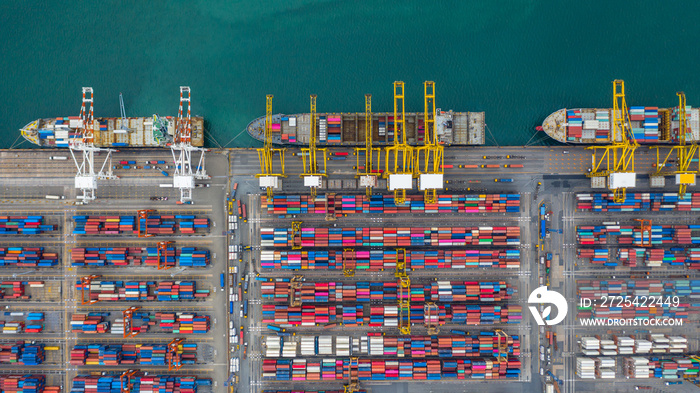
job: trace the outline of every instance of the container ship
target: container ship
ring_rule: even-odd
[[[440,142],[445,145],[483,145],[485,140],[485,112],[464,112],[444,111],[437,109],[435,119],[435,128]],[[317,113],[316,144],[322,146],[363,146],[365,142],[365,113]],[[281,145],[308,145],[309,141],[311,115],[306,113],[290,115],[281,114],[273,115],[271,127],[273,143]],[[394,114],[390,113],[373,113],[371,121],[373,143],[380,146],[394,143]],[[423,112],[407,113],[405,118],[407,143],[412,145],[423,144],[425,132]],[[247,130],[249,135],[260,141],[264,141],[265,115],[248,123]]]
[[[607,144],[612,143],[612,109],[584,108],[568,109],[564,108],[549,115],[538,129],[545,132],[549,136],[559,142],[574,144]],[[674,144],[678,142],[679,134],[679,107],[667,108],[632,106],[629,110],[630,127],[637,142],[641,144]],[[686,110],[687,123],[689,127],[686,141],[700,141],[700,108],[692,108],[688,106]]]
[[[161,147],[173,142],[177,117],[154,115],[150,117],[106,118],[94,118],[94,144],[98,147]],[[80,116],[78,116],[36,119],[20,129],[21,135],[30,142],[41,147],[58,148],[68,148],[70,139],[80,137],[78,129],[82,123]],[[204,140],[204,117],[193,116],[191,120],[192,130],[192,145],[202,147]]]

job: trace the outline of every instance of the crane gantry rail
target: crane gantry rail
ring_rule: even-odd
[[[285,172],[285,148],[272,148],[272,103],[273,95],[266,95],[266,115],[264,135],[264,147],[257,149],[260,165],[260,173],[255,176],[259,178],[259,186],[266,189],[267,197],[271,198],[274,192],[279,186],[279,179],[286,177]],[[273,158],[276,153],[280,156],[280,172],[276,173],[274,169]]]
[[[616,80],[612,82],[614,87],[613,96],[612,130],[610,144],[601,146],[586,147],[593,150],[591,171],[587,176],[592,178],[603,177],[607,178],[609,188],[613,193],[615,202],[620,203],[625,200],[626,189],[636,186],[636,174],[634,170],[634,154],[639,145],[632,132],[629,120],[629,115],[625,97],[624,80]]]
[[[388,179],[388,189],[394,192],[394,200],[396,205],[403,205],[406,201],[406,190],[413,188],[413,180],[414,148],[407,144],[407,140],[405,120],[404,82],[397,80],[394,84],[394,110],[393,119],[394,123],[393,138],[393,145],[385,148],[385,159],[386,169],[383,176]]]

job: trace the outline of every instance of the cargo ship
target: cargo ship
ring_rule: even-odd
[[[612,109],[585,108],[565,109],[557,111],[549,115],[538,129],[557,141],[572,144],[612,144]],[[679,116],[678,107],[668,108],[633,106],[629,108],[629,122],[634,137],[639,144],[674,144],[678,142]],[[686,112],[688,130],[686,141],[700,141],[700,108],[692,108],[688,105]]]
[[[159,147],[166,146],[173,141],[177,117],[154,115],[150,117],[106,118],[94,118],[93,126],[94,132],[94,144],[98,147]],[[70,140],[80,136],[78,129],[82,123],[80,116],[78,116],[36,119],[20,129],[21,135],[28,141],[41,147],[58,148],[68,148]],[[192,130],[192,145],[202,147],[204,140],[204,118],[199,116],[195,116],[191,118]]]
[[[435,119],[435,128],[440,142],[445,145],[483,145],[485,141],[485,112],[464,112],[444,111],[437,109]],[[365,113],[317,113],[316,143],[320,146],[363,146],[365,142]],[[311,114],[306,113],[293,115],[279,114],[273,115],[271,127],[273,144],[307,146],[309,142]],[[371,121],[373,143],[379,146],[394,143],[394,113],[373,113]],[[407,113],[405,118],[407,143],[414,145],[423,144],[425,134],[423,113]],[[265,115],[248,124],[247,131],[250,136],[260,141],[264,141]]]

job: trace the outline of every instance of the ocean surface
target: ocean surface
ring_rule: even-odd
[[[309,94],[318,94],[318,111],[364,111],[364,93],[373,93],[373,111],[392,111],[392,81],[403,80],[406,84],[406,111],[423,111],[423,80],[436,81],[437,107],[462,111],[485,111],[490,144],[553,143],[534,130],[550,112],[563,107],[611,107],[613,78],[625,79],[629,105],[677,106],[676,91],[685,90],[689,105],[700,105],[700,79],[698,75],[700,30],[697,25],[700,3],[694,0],[617,2],[606,0],[570,1],[553,0],[469,1],[242,1],[218,0],[158,1],[4,1],[0,2],[0,116],[0,148],[32,146],[20,141],[18,129],[35,118],[79,115],[82,85],[95,88],[95,116],[119,116],[119,92],[123,93],[127,116],[176,115],[181,84],[192,88],[193,114],[203,115],[208,122],[208,146],[247,147],[260,145],[243,132],[248,122],[265,113],[265,94],[274,94],[273,110],[277,113],[309,112]]]

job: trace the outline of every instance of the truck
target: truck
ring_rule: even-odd
[[[165,171],[161,171],[161,172],[165,177],[169,177],[169,174]]]
[[[237,181],[235,184],[234,182],[233,191],[231,196],[231,200],[235,200],[236,193],[238,185]]]
[[[460,165],[457,167],[462,168],[474,169],[480,167],[477,165]]]
[[[269,324],[268,323],[267,328],[271,330],[279,333],[282,332],[286,332],[286,329],[280,327],[276,325]]]
[[[52,160],[68,160],[68,157],[64,156],[50,156],[49,159]]]
[[[244,307],[243,310],[244,318],[248,318],[248,300],[245,300],[243,303]]]
[[[544,203],[543,202],[540,206],[540,240],[544,240],[546,237],[546,208]]]
[[[498,179],[494,179],[495,182],[504,182],[512,183],[513,181],[513,179],[511,178],[502,178]]]
[[[46,195],[45,198],[47,199],[54,200],[65,199],[65,196],[50,195]]]
[[[500,168],[500,165],[498,164],[483,164],[482,163],[481,168]]]
[[[246,221],[247,223],[247,212],[246,205],[244,204],[242,204],[242,208],[243,212],[242,217],[245,223]]]
[[[220,275],[220,284],[222,289],[226,288],[225,287],[225,275],[226,274],[222,273]]]
[[[506,168],[522,168],[525,166],[522,164],[507,164],[503,166]]]
[[[229,306],[230,310],[229,309],[231,315],[232,313],[233,315],[234,310],[233,312],[234,306],[234,302],[232,301],[230,301],[230,308]]]

